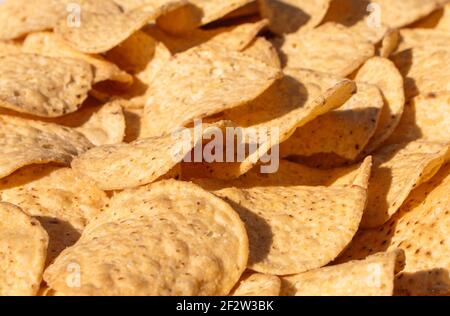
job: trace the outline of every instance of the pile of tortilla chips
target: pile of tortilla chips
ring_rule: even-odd
[[[450,295],[450,0],[23,0],[5,0],[0,9],[0,295],[54,296],[179,295],[187,296],[422,295]],[[230,143],[217,141],[231,130]]]

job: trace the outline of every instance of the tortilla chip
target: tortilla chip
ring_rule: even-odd
[[[243,52],[244,54],[260,60],[272,67],[280,69],[281,67],[281,63],[280,58],[276,49],[269,41],[262,37],[257,37]]]
[[[449,250],[450,202],[448,193],[450,189],[450,165],[447,165],[431,180],[414,190],[397,214],[381,228],[374,230],[363,230],[358,233],[351,245],[339,259],[340,263],[350,259],[363,258],[369,254],[396,248],[405,250],[406,260],[404,271],[396,276],[396,294],[403,295],[448,295],[450,291],[450,282],[448,277],[450,263],[448,254]]]
[[[93,78],[92,68],[84,61],[65,58],[53,58],[40,56],[32,54],[18,54],[0,57],[0,70],[2,74],[2,84],[0,88],[0,107],[11,109],[20,112],[46,117],[56,117],[76,111],[87,97]]]
[[[150,136],[156,136],[169,133],[192,122],[196,119],[200,119],[243,104],[254,99],[261,94],[277,79],[281,76],[280,71],[246,55],[236,52],[227,51],[217,46],[209,46],[198,49],[194,49],[177,55],[168,62],[154,78],[151,91],[145,107],[145,122],[147,130]]]
[[[424,96],[419,96],[411,100],[406,104],[405,111],[399,125],[387,142],[391,144],[423,139],[432,141],[445,142],[450,140],[450,92],[443,92],[441,93],[434,93]]]
[[[375,11],[373,6],[372,8],[369,0],[332,0],[328,11],[326,15],[323,19],[324,23],[329,22],[334,22],[344,26],[349,29],[355,34],[369,41],[374,44],[380,42],[388,30],[388,26],[384,24]]]
[[[384,100],[384,105],[382,109],[380,120],[375,132],[370,141],[364,149],[365,154],[371,153],[383,143],[393,132],[400,122],[403,113],[405,102],[405,98],[403,90],[404,83],[401,74],[395,66],[390,60],[380,57],[373,57],[366,62],[360,69],[355,76],[355,80],[375,85],[379,87],[382,93]]]
[[[74,173],[71,169],[58,167],[54,165],[35,165],[21,169],[8,177],[0,180],[0,201],[12,203],[26,210],[32,216],[38,220],[49,235],[49,241],[47,257],[47,265],[53,261],[59,254],[63,250],[76,242],[90,219],[98,214],[108,201],[106,194],[95,186],[90,180]]]
[[[446,31],[450,31],[450,3],[448,3],[441,9],[436,11],[427,17],[421,20],[414,24],[414,27],[425,28],[432,28],[437,30]]]
[[[399,46],[397,52],[405,51],[406,50],[417,47],[422,47],[425,45],[430,46],[434,48],[440,47],[441,48],[448,48],[448,44],[450,40],[450,36],[448,32],[441,31],[432,29],[400,29],[400,39]]]
[[[308,68],[314,70],[342,76],[346,76],[350,74],[375,53],[373,44],[342,25],[330,22],[310,31],[290,34],[286,36],[281,46],[283,63],[288,67],[295,68]]]
[[[422,183],[428,181],[440,169],[443,164],[450,159],[450,145],[445,143],[430,142],[424,141],[417,141],[409,143],[396,144],[385,147],[374,154],[374,166],[370,181],[368,202],[361,225],[364,228],[372,228],[381,226],[389,220],[399,209],[404,202],[411,191]]]
[[[394,274],[398,256],[402,256],[396,251],[383,253],[372,256],[360,261],[351,261],[343,264],[321,268],[292,276],[282,277],[282,288],[281,292],[283,296],[389,296],[393,295],[394,285]]]
[[[68,249],[45,271],[45,279],[51,288],[69,295],[227,295],[239,279],[245,268],[248,256],[248,240],[244,226],[238,216],[229,205],[193,184],[170,180],[160,182],[147,187],[123,192],[116,195],[104,213],[90,223],[75,246]],[[73,263],[78,264],[83,274],[80,287],[71,287],[66,284],[67,265]]]
[[[450,58],[450,49],[437,47],[432,49],[423,47],[416,47],[411,49],[400,52],[392,56],[392,59],[402,74],[405,79],[405,91],[407,99],[409,99],[420,94],[425,95],[429,93],[435,93],[441,91],[450,91],[450,64],[447,62]]]
[[[8,41],[10,42],[0,42],[0,56],[12,55],[16,54],[20,54],[22,51],[22,45],[23,44],[12,41]]]
[[[281,280],[276,276],[274,276],[256,273],[247,273],[239,282],[237,286],[232,292],[231,296],[279,296],[281,288]]]
[[[38,221],[33,218],[14,205],[7,203],[0,203],[0,254],[0,263],[2,268],[0,271],[0,296],[29,296],[36,295],[39,289],[42,278],[48,243],[48,238],[47,234]]]
[[[80,27],[71,27],[65,20],[60,22],[54,31],[59,34],[74,48],[85,53],[103,53],[113,48],[123,42],[146,24],[160,16],[177,8],[185,3],[181,0],[175,0],[163,4],[153,3],[146,6],[145,10],[138,9],[126,12],[111,13],[83,11]]]
[[[169,33],[174,34],[181,34],[189,32],[202,25],[205,25],[224,17],[228,14],[252,2],[254,0],[229,0],[225,1],[221,0],[190,0],[189,5],[181,7],[159,18],[157,21],[158,26]]]
[[[380,6],[381,14],[381,18],[382,22],[392,28],[400,28],[408,25],[426,16],[431,13],[439,7],[437,1],[409,0],[371,0],[371,2]]]
[[[54,33],[47,32],[31,33],[24,39],[22,50],[26,53],[37,54],[50,57],[63,57],[83,60],[92,65],[95,71],[94,82],[95,83],[107,80],[112,80],[127,83],[133,82],[133,77],[120,69],[114,64],[109,62],[99,55],[94,55],[84,54],[74,49]]]
[[[342,107],[318,117],[314,120],[298,129],[293,136],[280,146],[281,156],[288,156],[295,155],[310,156],[319,153],[334,153],[348,160],[353,160],[360,154],[375,132],[384,103],[382,95],[379,89],[375,86],[362,83],[357,83],[358,90]]]
[[[33,164],[45,164],[51,162],[68,165],[74,157],[92,147],[92,144],[80,133],[72,129],[54,124],[46,123],[9,116],[0,115],[0,178],[5,177],[17,170],[25,166]]]
[[[104,190],[119,190],[136,187],[154,182],[166,174],[176,165],[183,160],[188,153],[208,134],[217,130],[218,125],[203,125],[200,133],[197,126],[192,129],[181,129],[173,133],[162,136],[142,139],[129,144],[120,144],[96,147],[82,155],[72,163],[72,167],[75,171],[85,175],[96,181],[100,188]]]
[[[367,182],[363,183],[362,178],[367,179],[367,164],[370,164],[370,159],[358,169],[358,176],[351,182],[344,185],[326,187],[320,186],[258,186],[243,188],[229,186],[212,192],[226,201],[238,212],[245,224],[249,235],[250,249],[250,254],[248,266],[251,270],[272,275],[285,275],[299,273],[324,266],[336,258],[352,239],[358,228],[366,202]],[[195,181],[203,187],[208,188],[211,182],[215,185],[215,180],[204,179]],[[339,221],[339,228],[335,227]]]
[[[259,0],[261,15],[270,20],[270,30],[279,35],[312,29],[321,23],[328,10],[331,0]]]
[[[211,43],[223,45],[225,49],[240,51],[247,47],[255,38],[262,29],[267,26],[268,20],[262,20],[254,23],[247,23],[225,27],[204,30],[202,29],[195,29],[185,34],[176,36],[168,34],[153,26],[145,28],[145,31],[154,38],[159,41],[164,43],[168,47],[172,54],[180,53],[199,45]]]
[[[377,54],[381,57],[388,58],[398,47],[400,40],[400,35],[399,30],[395,29],[390,29],[385,35],[382,41],[381,45]]]

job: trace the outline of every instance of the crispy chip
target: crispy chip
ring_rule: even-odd
[[[155,77],[152,83],[152,88],[145,109],[145,122],[147,130],[150,136],[155,136],[171,132],[192,122],[196,119],[200,119],[243,104],[254,99],[262,93],[277,79],[281,76],[280,71],[246,55],[236,52],[227,51],[215,46],[210,46],[199,49],[195,49],[176,55]]]
[[[310,31],[290,34],[286,36],[281,46],[283,63],[289,67],[307,68],[337,75],[346,76],[350,74],[375,53],[373,44],[342,25],[330,22]]]
[[[28,165],[35,164],[43,164],[53,162],[68,165],[75,156],[89,149],[92,145],[82,134],[72,129],[54,124],[46,123],[9,116],[0,115],[0,178],[5,177],[12,173],[16,170]]]
[[[52,57],[64,57],[83,60],[92,65],[95,69],[95,77],[94,81],[95,83],[107,80],[113,80],[126,83],[132,82],[133,78],[128,74],[120,69],[113,63],[109,62],[99,55],[94,55],[84,54],[75,50],[54,33],[46,32],[41,32],[28,35],[24,41],[22,50],[26,53],[32,53]]]
[[[49,242],[47,258],[47,264],[51,263],[59,254],[63,250],[76,242],[90,219],[98,214],[108,201],[106,194],[95,186],[89,179],[75,174],[70,168],[63,168],[52,165],[34,165],[19,170],[8,177],[0,180],[0,200],[14,204],[25,210],[39,221],[49,235]]]
[[[360,168],[357,176],[353,181],[344,185],[326,187],[320,186],[258,186],[246,188],[230,187],[211,191],[226,201],[238,212],[246,225],[250,244],[250,254],[248,266],[252,270],[273,275],[285,275],[299,273],[324,266],[336,258],[352,239],[358,228],[366,202],[367,180],[367,170],[371,163],[369,158]],[[215,184],[215,180],[204,179],[195,181],[205,188]],[[339,220],[339,228],[335,227]]]
[[[20,112],[46,117],[56,117],[76,111],[87,97],[89,91],[93,80],[93,75],[91,67],[84,61],[65,58],[57,58],[45,57],[32,54],[18,54],[0,57],[0,70],[2,74],[2,84],[0,87],[0,107],[8,108]]]
[[[406,103],[405,112],[399,125],[387,142],[389,143],[398,143],[421,139],[444,142],[450,141],[450,92],[443,92],[441,93],[435,93],[425,96],[419,96]]]
[[[353,160],[360,154],[375,132],[383,106],[383,99],[379,89],[375,86],[362,83],[357,83],[358,90],[342,107],[321,116],[297,130],[294,135],[281,145],[281,156],[288,156],[293,155],[310,156],[319,153],[334,153],[349,160]]]
[[[48,236],[37,220],[31,217],[19,208],[11,204],[2,202],[0,205],[0,261],[1,266],[0,273],[0,296],[26,296],[36,295],[39,289],[42,278],[47,250],[48,240]]]
[[[448,3],[440,10],[438,10],[433,13],[415,24],[414,23],[414,27],[427,28],[433,28],[437,30],[445,31],[449,32],[450,30],[450,3]]]
[[[253,1],[254,0],[229,0],[225,1],[221,0],[189,0],[190,5],[184,6],[165,15],[159,18],[157,21],[158,26],[169,33],[176,34],[182,34],[190,31],[202,25],[204,25],[224,17],[227,15]]]
[[[219,199],[192,184],[172,180],[160,182],[147,187],[123,192],[115,196],[104,213],[90,223],[77,243],[62,254],[45,272],[45,279],[51,288],[69,295],[227,295],[239,279],[246,266],[248,255],[248,242],[244,225],[231,207]],[[67,266],[70,262],[78,264],[83,275],[80,288],[69,287],[66,283]]]
[[[421,47],[416,47],[411,49],[400,52],[391,57],[405,79],[405,91],[407,99],[411,98],[420,94],[424,95],[441,91],[450,91],[450,63],[446,62],[450,59],[450,49],[438,47],[432,49]]]
[[[220,127],[214,126],[203,126],[202,131],[198,132],[198,128],[180,130],[173,133],[162,136],[142,139],[129,144],[121,144],[106,146],[96,147],[82,155],[72,163],[72,168],[76,171],[89,177],[97,182],[100,187],[105,190],[119,190],[134,187],[151,183],[168,173],[173,167],[183,160],[188,153],[209,133],[213,132]]]
[[[319,25],[326,14],[328,10],[331,0],[261,0],[259,3],[262,16],[270,20],[270,28],[272,32],[280,35],[288,33],[293,33],[302,30],[302,31],[311,29]]]
[[[375,11],[377,8],[367,0],[332,0],[328,11],[324,19],[324,23],[329,22],[334,22],[342,25],[350,29],[354,33],[366,39],[372,43],[377,43],[381,40],[388,30],[388,28],[382,21],[378,11]]]
[[[270,66],[276,68],[281,68],[281,62],[277,51],[275,47],[269,41],[262,37],[258,37],[242,52],[245,54],[251,56],[256,59],[258,59],[264,62]]]
[[[262,29],[267,26],[267,20],[263,20],[253,23],[244,23],[242,24],[205,30],[201,29],[196,29],[180,36],[171,35],[162,31],[155,26],[145,28],[145,31],[158,41],[162,42],[168,47],[172,54],[176,54],[182,52],[199,45],[206,44],[219,44],[230,50],[240,51],[247,47],[255,38]]]
[[[444,48],[448,48],[448,44],[450,41],[450,33],[432,29],[400,29],[400,38],[399,45],[396,52],[399,52],[416,47],[421,47],[425,44],[434,48],[439,47]]]
[[[384,36],[380,48],[379,46],[378,55],[381,57],[388,58],[397,48],[399,44],[400,39],[400,35],[399,30],[395,29],[390,29]]]
[[[375,57],[368,60],[360,69],[356,75],[355,80],[368,83],[373,84],[379,87],[384,97],[384,105],[382,109],[380,120],[374,134],[369,143],[364,149],[364,153],[370,153],[380,146],[393,132],[398,125],[402,116],[404,108],[405,100],[403,89],[403,78],[393,63],[387,59],[379,57]]]
[[[450,281],[448,277],[450,262],[449,252],[450,202],[449,198],[450,182],[450,165],[447,165],[431,180],[413,191],[398,213],[382,227],[378,229],[360,231],[344,254],[339,259],[340,263],[351,259],[362,258],[370,254],[396,248],[405,250],[406,260],[404,271],[397,276],[395,287],[398,295],[448,295],[450,291]]]
[[[64,20],[59,23],[55,31],[61,35],[73,47],[85,53],[103,53],[113,48],[123,42],[147,23],[168,12],[177,8],[183,4],[183,0],[176,0],[159,5],[156,3],[146,6],[146,10],[140,10],[138,9],[123,13],[93,12],[87,11],[82,13],[80,27],[72,27]]]
[[[338,265],[321,268],[292,276],[282,277],[282,286],[281,293],[285,296],[392,296],[394,287],[394,273],[398,257],[402,255],[397,251],[387,253],[383,253],[372,256],[360,261],[353,261]]]
[[[409,194],[414,188],[427,181],[440,169],[443,164],[450,159],[450,145],[447,143],[442,143],[422,141],[415,141],[415,142],[391,145],[383,148],[374,154],[374,166],[370,181],[368,202],[361,225],[365,228],[379,227],[389,220],[398,210],[404,202]]]
[[[276,276],[274,276],[256,273],[246,273],[241,279],[238,284],[236,288],[232,292],[232,296],[279,296],[281,288],[281,280]]]
[[[285,76],[280,79],[259,97],[243,106],[229,110],[224,113],[223,118],[234,122],[240,129],[242,136],[241,142],[248,143],[254,142],[255,131],[260,131],[258,135],[262,140],[257,151],[248,154],[243,161],[229,164],[224,168],[224,163],[214,163],[206,165],[211,176],[226,179],[235,178],[247,172],[273,147],[288,139],[295,131],[299,127],[303,126],[317,117],[338,107],[350,98],[355,89],[355,85],[352,81],[338,77],[309,70],[301,69],[285,69]],[[275,138],[269,134],[275,131],[279,134]]]
[[[53,28],[62,20],[67,24],[72,14],[78,12],[78,7],[81,12],[101,12],[105,14],[112,14],[120,12],[120,8],[113,2],[109,0],[78,0],[74,2],[70,0],[7,0],[5,4],[1,5],[0,10],[0,38],[4,40],[18,38],[33,32],[49,30]]]
[[[22,51],[22,47],[21,43],[11,41],[9,42],[0,42],[0,56],[12,55],[21,53]]]

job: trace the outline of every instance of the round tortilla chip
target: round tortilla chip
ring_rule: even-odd
[[[358,170],[359,175],[351,182],[344,185],[326,187],[320,186],[313,187],[303,186],[272,186],[236,187],[230,186],[211,191],[226,201],[238,212],[246,226],[249,237],[250,252],[248,268],[258,272],[273,275],[286,275],[299,273],[324,266],[336,258],[343,249],[350,243],[358,228],[366,202],[367,188],[367,173],[367,165],[369,161]],[[210,180],[205,179],[195,181],[207,189],[210,185]]]
[[[51,162],[68,165],[72,160],[76,156],[92,147],[92,144],[80,133],[72,129],[54,124],[41,122],[5,115],[0,115],[0,178],[6,177],[15,171],[25,166],[33,164],[43,164]]]
[[[0,180],[0,200],[14,204],[26,210],[32,216],[38,220],[49,235],[49,241],[46,266],[52,262],[63,250],[76,242],[90,219],[97,215],[109,200],[105,193],[96,187],[94,183],[85,177],[75,174],[72,169],[58,167],[54,165],[34,165],[23,168],[6,178]]]
[[[276,276],[274,276],[256,273],[248,273],[243,276],[231,294],[233,296],[272,296],[279,296],[281,288],[281,280]]]
[[[51,288],[69,295],[227,295],[245,270],[248,256],[248,242],[244,225],[231,207],[211,194],[192,184],[170,180],[157,183],[147,187],[123,192],[118,194],[111,200],[109,208],[101,215],[90,223],[77,243],[62,253],[52,266],[45,271],[45,279]],[[71,264],[78,264],[83,276],[79,287],[71,287],[66,284],[67,266]]]
[[[16,206],[8,203],[0,202],[0,264],[2,268],[0,270],[0,296],[29,296],[36,295],[39,289],[42,278],[47,251],[48,240],[48,236],[37,220],[31,217]]]
[[[46,57],[33,54],[17,54],[17,55],[0,56],[0,71],[2,74],[2,84],[0,87],[0,107],[6,108],[21,112],[43,117],[56,117],[71,113],[76,111],[87,97],[93,81],[93,73],[90,65],[84,61],[66,58],[58,58]]]
[[[394,277],[396,264],[401,252],[397,251],[391,251],[393,252],[377,254],[360,261],[351,261],[343,264],[326,267],[291,276],[282,277],[282,296],[392,296],[394,288]]]
[[[269,19],[270,23],[269,27],[271,31],[279,35],[312,29],[321,23],[328,10],[331,0],[263,0],[258,1],[262,17]]]
[[[393,132],[398,125],[403,114],[405,102],[405,97],[403,87],[404,82],[400,73],[393,63],[389,60],[381,57],[373,57],[366,62],[358,71],[355,77],[356,81],[377,85],[382,93],[384,100],[384,105],[382,109],[381,116],[374,134],[367,145],[364,149],[365,154],[370,153],[379,147]]]

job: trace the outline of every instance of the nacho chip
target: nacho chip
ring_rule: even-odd
[[[411,98],[420,94],[425,95],[429,93],[435,93],[441,91],[450,91],[450,64],[447,62],[450,58],[450,49],[438,47],[432,49],[421,47],[416,47],[411,49],[400,52],[392,56],[392,59],[402,74],[405,79],[405,92],[407,99]]]
[[[408,25],[428,15],[438,8],[438,4],[437,1],[410,0],[371,0],[371,2],[379,6],[382,22],[392,28],[400,28]]]
[[[27,296],[36,295],[39,289],[42,278],[48,243],[48,236],[37,220],[31,217],[19,208],[11,204],[2,202],[0,205],[0,254],[0,263],[2,268],[0,271],[0,296]]]
[[[427,17],[421,20],[414,24],[414,27],[425,28],[432,28],[437,30],[446,31],[450,31],[450,3],[448,3],[441,9],[436,11]]]
[[[412,192],[400,210],[392,219],[379,229],[363,230],[359,232],[345,253],[337,261],[344,262],[350,259],[363,258],[370,254],[395,248],[399,248],[405,251],[406,261],[404,271],[396,276],[396,294],[403,295],[448,295],[450,291],[450,282],[448,276],[450,263],[448,254],[449,252],[450,202],[448,193],[450,189],[450,165],[446,165],[431,181],[423,184]]]
[[[182,52],[199,45],[211,43],[223,45],[225,49],[240,51],[247,47],[255,38],[262,29],[267,26],[268,22],[267,20],[263,20],[253,23],[243,23],[243,24],[204,30],[202,29],[195,29],[185,34],[176,36],[166,33],[155,26],[146,27],[144,31],[157,40],[164,43],[168,47],[172,54],[176,54]]]
[[[360,261],[353,261],[338,265],[326,267],[291,276],[282,277],[282,295],[287,296],[389,296],[393,295],[395,269],[399,252],[393,251],[372,256]]]
[[[362,83],[357,83],[358,90],[342,107],[318,117],[316,119],[296,130],[295,134],[282,144],[280,150],[282,156],[289,156],[293,155],[310,156],[319,153],[334,153],[349,160],[353,160],[360,154],[375,132],[384,103],[380,90],[375,86]]]
[[[450,35],[446,32],[436,30],[432,29],[400,29],[400,39],[399,46],[397,52],[404,51],[416,47],[422,47],[425,45],[435,48],[439,47],[444,48],[448,48],[448,44],[450,40]]]
[[[417,141],[409,143],[396,144],[385,147],[374,154],[374,166],[370,180],[368,202],[361,225],[364,228],[372,228],[381,226],[391,218],[399,209],[404,202],[411,191],[422,183],[428,181],[450,158],[450,144],[422,141]]]
[[[92,144],[80,133],[72,129],[54,124],[46,123],[9,116],[0,115],[0,178],[5,177],[17,170],[25,166],[33,164],[43,164],[51,162],[68,165],[74,157],[92,147]]]
[[[74,49],[70,46],[58,36],[56,34],[48,32],[40,32],[38,33],[32,33],[25,38],[22,48],[23,52],[37,54],[52,57],[64,57],[83,60],[92,65],[95,71],[94,82],[95,83],[107,80],[112,80],[127,83],[133,82],[133,77],[120,69],[114,64],[109,62],[99,55],[94,55],[84,54]]]
[[[87,97],[93,78],[92,68],[84,61],[65,58],[53,58],[40,56],[32,54],[19,54],[0,57],[0,70],[2,74],[2,84],[0,88],[0,107],[11,109],[20,112],[46,117],[56,117],[76,111]]]
[[[245,173],[258,163],[259,159],[269,152],[271,148],[288,139],[295,131],[299,127],[303,126],[317,117],[338,107],[350,98],[355,89],[355,85],[352,81],[338,77],[309,70],[301,69],[285,69],[285,76],[274,84],[265,92],[253,101],[225,112],[222,118],[234,122],[240,129],[242,136],[241,144],[255,143],[255,131],[258,131],[259,147],[255,152],[248,153],[243,161],[228,164],[224,169],[224,163],[213,163],[207,165],[210,176],[225,179],[235,178]],[[277,133],[276,137],[271,136],[271,133]]]
[[[270,30],[279,35],[312,29],[321,23],[328,10],[331,0],[261,0],[259,3],[262,16],[270,20]]]
[[[22,47],[21,43],[11,41],[9,42],[0,42],[0,56],[12,55],[16,54],[20,54],[22,51]]]
[[[49,235],[49,241],[47,257],[47,265],[53,261],[59,254],[63,250],[76,242],[90,219],[97,215],[108,201],[106,194],[95,186],[89,179],[75,174],[70,168],[63,168],[53,165],[34,165],[19,170],[8,177],[0,180],[0,201],[12,203],[26,210],[29,214],[37,219]]]
[[[45,279],[51,288],[69,295],[227,295],[239,279],[245,268],[248,256],[248,241],[244,226],[238,216],[229,205],[198,187],[192,184],[170,180],[157,183],[147,187],[123,192],[118,194],[111,200],[109,208],[95,220],[90,223],[77,243],[62,254],[45,272]],[[73,263],[78,264],[83,274],[79,288],[72,288],[66,285],[67,265]]]
[[[43,31],[53,29],[62,19],[66,24],[70,16],[74,7],[69,6],[74,4],[80,6],[80,12],[100,12],[106,14],[112,14],[120,12],[120,8],[113,2],[109,0],[78,0],[74,2],[70,0],[7,0],[0,8],[0,39],[5,40],[19,38],[33,32]]]
[[[387,59],[379,57],[373,57],[364,64],[356,74],[355,80],[368,83],[373,84],[379,87],[382,93],[384,100],[384,105],[382,109],[380,120],[376,129],[375,133],[372,137],[369,143],[364,149],[364,153],[370,153],[380,146],[393,132],[398,125],[401,119],[404,110],[405,98],[403,90],[403,78],[393,63]]]
[[[171,134],[167,134],[163,136],[142,139],[129,144],[121,144],[106,146],[96,147],[82,155],[72,163],[72,168],[76,171],[87,176],[96,181],[100,188],[106,190],[118,190],[135,187],[151,183],[168,173],[173,167],[183,160],[188,153],[198,144],[201,143],[203,137],[209,133],[214,131],[220,127],[214,126],[203,126],[202,131],[199,132],[198,127],[191,129],[181,129]]]
[[[182,34],[193,30],[201,26],[217,20],[224,17],[228,14],[252,2],[254,0],[229,0],[225,1],[221,0],[190,0],[189,4],[171,12],[159,18],[157,21],[158,26],[169,33],[176,34]]]
[[[382,22],[381,17],[374,6],[368,0],[332,0],[328,11],[323,20],[324,23],[330,22],[334,22],[344,26],[349,29],[354,33],[364,38],[374,44],[380,42],[388,30],[388,27]]]
[[[306,68],[342,76],[346,76],[350,74],[375,53],[373,44],[364,39],[342,25],[330,22],[310,31],[290,34],[286,36],[281,46],[282,56],[283,62],[287,67],[296,68]]]
[[[400,39],[400,35],[399,30],[395,29],[390,29],[385,35],[383,39],[380,48],[379,46],[378,55],[381,57],[388,58],[398,47]]]
[[[276,49],[269,41],[262,37],[257,37],[243,52],[244,54],[260,60],[264,62],[270,66],[276,68],[281,68],[281,63],[280,58]]]
[[[145,10],[138,9],[123,13],[124,12],[111,13],[83,11],[80,27],[71,27],[65,20],[60,22],[55,29],[56,33],[60,34],[73,48],[85,53],[103,53],[113,48],[123,42],[146,24],[160,16],[183,5],[183,1],[175,0],[159,5],[157,2],[147,6]]]
[[[344,186],[333,186],[329,187],[317,186],[257,186],[249,188],[229,187],[218,190],[211,191],[226,201],[238,212],[245,224],[249,235],[250,251],[248,266],[251,270],[272,275],[285,275],[299,273],[324,266],[336,258],[352,239],[358,228],[366,202],[367,181],[363,184],[361,179],[365,177],[370,159],[360,167],[361,176],[357,176],[354,181]],[[210,183],[208,179],[195,181],[203,187],[208,188]]]
[[[276,276],[274,276],[256,273],[247,273],[239,282],[237,286],[232,292],[231,296],[279,296],[281,288],[281,280]]]
[[[419,96],[411,100],[406,105],[405,112],[399,125],[387,142],[392,144],[422,139],[431,141],[446,142],[450,141],[450,92],[443,92],[441,93],[434,93],[424,96]]]
[[[210,46],[199,49],[194,49],[177,55],[168,62],[155,77],[152,83],[152,88],[145,107],[145,123],[150,136],[156,136],[171,132],[192,122],[196,119],[200,119],[243,104],[254,99],[262,93],[277,79],[281,76],[280,71],[269,66],[264,63],[237,52],[226,51],[219,47]]]

